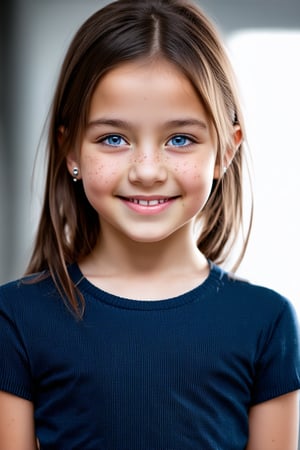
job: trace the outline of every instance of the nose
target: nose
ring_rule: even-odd
[[[163,159],[162,155],[152,151],[148,151],[140,154],[136,154],[133,159],[130,166],[129,173],[129,181],[134,184],[141,184],[146,187],[150,187],[157,183],[163,183],[167,178],[168,171],[167,170],[166,163]]]

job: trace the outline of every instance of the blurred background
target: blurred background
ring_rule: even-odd
[[[289,298],[300,312],[299,264],[300,246],[299,232],[300,228],[299,200],[300,190],[299,164],[300,160],[299,132],[300,106],[300,0],[201,0],[197,1],[216,24],[224,38],[238,78],[248,129],[248,140],[251,148],[255,202],[254,226],[247,254],[238,272],[240,276],[276,289]],[[0,16],[1,50],[0,57],[0,250],[0,283],[21,276],[28,261],[42,201],[44,172],[42,131],[47,115],[61,62],[72,36],[82,22],[92,13],[108,2],[97,0],[11,0],[1,5]],[[39,156],[36,161],[36,152],[40,145]],[[33,176],[34,163],[37,167]]]

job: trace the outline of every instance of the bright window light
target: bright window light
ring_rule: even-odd
[[[280,292],[292,301],[300,314],[300,289],[299,285],[300,273],[300,176],[299,172],[300,156],[300,32],[274,31],[248,31],[232,35],[228,41],[230,56],[233,62],[240,87],[245,112],[249,143],[253,160],[255,207],[255,215],[254,226],[249,248],[238,274],[256,282],[266,285]]]

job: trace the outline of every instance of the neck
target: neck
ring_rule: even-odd
[[[209,270],[208,264],[206,259],[197,248],[191,232],[183,228],[170,236],[158,242],[144,243],[132,241],[110,231],[109,236],[105,233],[102,234],[96,247],[84,260],[79,262],[81,270],[87,279],[98,287],[106,291],[119,296],[134,299],[157,300],[171,298],[188,291],[197,286],[208,276]]]
[[[81,266],[84,267],[87,273],[100,273],[110,275],[118,274],[140,276],[152,274],[156,274],[160,275],[165,274],[188,273],[192,270],[197,271],[204,269],[207,265],[206,259],[197,248],[196,244],[191,231],[183,228],[160,242],[138,242],[126,239],[122,236],[119,236],[117,232],[109,236],[101,234],[98,242],[95,248],[90,255],[81,262]]]

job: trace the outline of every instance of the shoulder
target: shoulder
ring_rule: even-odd
[[[241,278],[234,274],[226,271],[219,267],[220,266],[213,265],[213,270],[217,272],[219,276],[221,288],[222,298],[227,307],[238,312],[239,310],[243,314],[247,314],[261,320],[275,321],[283,315],[289,316],[292,321],[297,322],[296,312],[291,300],[269,287],[253,283],[251,281]]]
[[[38,273],[30,274],[3,284],[0,287],[0,296],[6,296],[12,294],[17,295],[15,294],[22,293],[28,291],[28,292],[36,290],[45,289],[51,279],[47,272],[40,272]]]
[[[9,282],[0,286],[0,312],[7,311],[13,312],[15,309],[19,313],[23,310],[29,310],[42,300],[51,297],[58,297],[58,294],[51,277],[46,274],[41,272],[20,278]]]
[[[272,305],[277,304],[279,308],[284,306],[290,302],[287,298],[272,288],[254,283],[231,272],[226,271],[215,265],[213,269],[219,272],[223,287],[227,293],[236,296],[240,299],[250,300],[254,302],[260,302],[261,305],[265,303],[267,304],[271,303]]]

